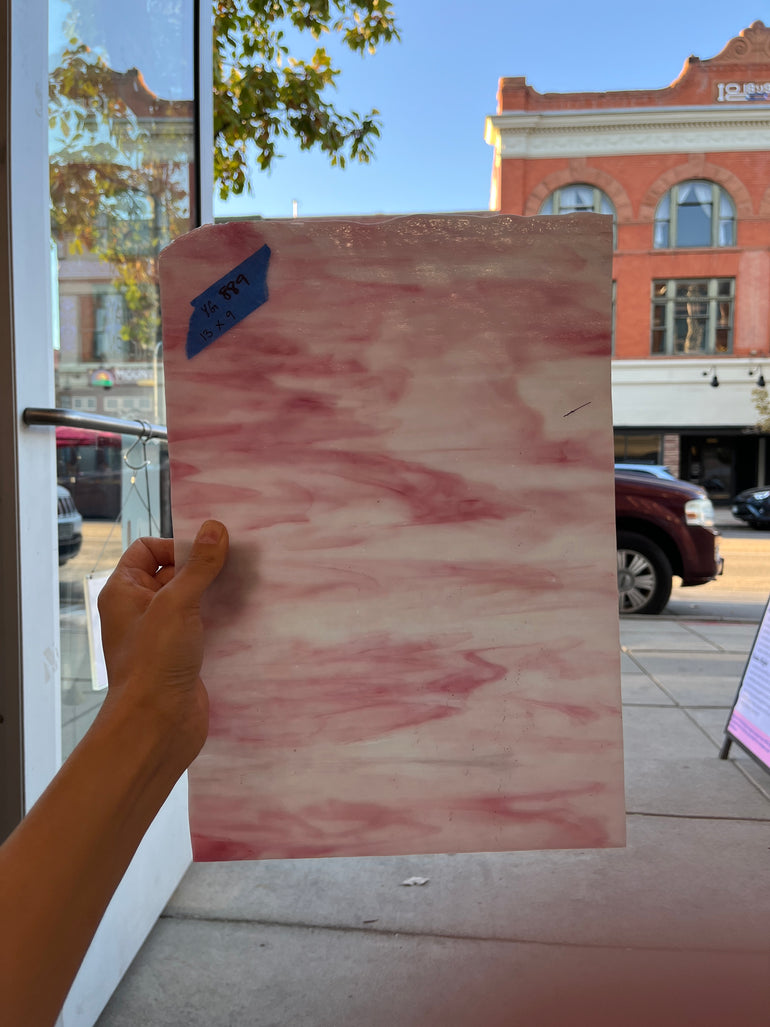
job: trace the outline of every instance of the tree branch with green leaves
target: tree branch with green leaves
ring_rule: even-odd
[[[767,388],[755,386],[751,392],[751,399],[757,413],[758,417],[756,428],[760,433],[770,433],[770,399]]]
[[[189,169],[193,101],[164,101],[151,92],[138,69],[117,71],[79,38],[78,19],[72,15],[69,40],[49,78],[50,172],[53,237],[77,252],[89,252],[113,268],[115,287],[125,303],[125,318],[121,334],[135,359],[151,352],[159,336],[157,260],[160,249],[190,225]],[[305,33],[317,42],[331,36],[355,54],[374,54],[379,46],[400,39],[390,0],[214,0],[214,141],[214,167],[220,198],[252,190],[251,168],[270,169],[284,140],[294,138],[305,151],[317,147],[342,169],[348,161],[369,162],[380,134],[378,112],[338,111],[329,98],[340,74],[325,46],[317,45],[307,60],[293,55],[289,37],[297,47]]]
[[[400,38],[391,0],[215,0],[214,65],[214,170],[221,199],[251,189],[250,167],[251,155],[260,169],[268,170],[277,156],[282,139],[295,138],[303,151],[316,147],[328,155],[331,163],[344,168],[348,160],[370,162],[381,127],[376,108],[364,114],[355,111],[339,112],[328,97],[340,73],[324,46],[318,46],[307,61],[292,56],[286,32],[309,33],[316,41],[332,34],[355,54],[374,54],[378,47]]]

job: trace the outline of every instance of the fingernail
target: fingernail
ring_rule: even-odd
[[[216,544],[221,540],[223,532],[223,527],[218,521],[212,520],[207,520],[202,525],[197,534],[195,542],[209,544]]]

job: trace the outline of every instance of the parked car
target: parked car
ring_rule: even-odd
[[[56,429],[57,461],[57,481],[67,488],[74,500],[80,513],[87,518],[104,518],[114,521],[121,510],[121,480],[123,465],[121,457],[121,436],[115,433],[96,431],[59,425]]]
[[[76,507],[73,498],[67,489],[59,485],[57,489],[58,548],[60,566],[78,554],[82,545],[82,533],[83,519]]]
[[[619,609],[621,613],[656,614],[662,611],[670,598],[673,575],[680,577],[684,586],[700,585],[712,580],[723,572],[723,561],[719,553],[719,533],[714,527],[714,508],[705,491],[699,486],[675,479],[669,480],[634,471],[615,469],[615,489]]]
[[[742,520],[755,529],[770,528],[770,487],[759,485],[743,491],[733,498],[731,506],[733,515]]]
[[[668,467],[661,465],[644,464],[634,463],[621,463],[615,463],[615,470],[621,470],[634,471],[651,476],[668,480],[679,480],[672,473]]]

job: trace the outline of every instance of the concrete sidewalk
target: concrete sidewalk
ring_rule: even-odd
[[[621,850],[344,859],[193,865],[98,1023],[102,1027],[516,1027],[713,1027],[729,1022],[754,1027],[767,1024],[770,1007],[770,775],[734,747],[729,762],[717,759],[725,723],[757,626],[660,618],[628,618],[621,625],[629,846]],[[406,888],[400,882],[413,875],[430,878],[426,886]]]

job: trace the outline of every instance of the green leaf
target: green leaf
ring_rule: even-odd
[[[286,23],[318,40],[324,34],[334,34],[349,50],[362,54],[375,53],[378,47],[400,38],[391,0],[217,0],[215,4],[214,81],[215,170],[221,199],[250,189],[249,162],[245,157],[246,147],[259,168],[267,171],[280,154],[277,144],[280,138],[293,134],[303,149],[317,148],[328,154],[331,165],[343,168],[349,158],[367,163],[372,155],[372,142],[381,135],[377,109],[362,118],[358,113],[338,110],[327,97],[340,73],[325,47],[318,47],[308,60],[291,54],[285,42]]]

